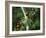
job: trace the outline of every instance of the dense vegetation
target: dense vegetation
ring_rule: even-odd
[[[21,7],[12,7],[12,31],[19,31],[32,30],[40,30],[40,8],[36,8],[28,7],[22,7],[24,8],[22,9]],[[24,17],[24,13],[25,12],[25,15]],[[23,13],[23,11],[24,10],[25,11]],[[28,30],[27,28],[28,25]],[[28,18],[25,18],[26,17]]]

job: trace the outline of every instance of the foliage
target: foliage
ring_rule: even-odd
[[[40,30],[40,8],[36,8],[28,7],[23,7],[24,10],[27,17],[27,19],[25,19],[25,17],[21,8],[22,7],[12,7],[12,30],[15,31],[23,31],[27,30],[26,26],[27,27],[28,26],[28,30]]]

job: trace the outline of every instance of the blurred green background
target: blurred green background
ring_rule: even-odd
[[[16,7],[12,7],[12,31],[20,31],[33,30],[40,30],[40,8],[27,7],[22,7],[24,9],[27,19],[25,19],[25,17],[23,13],[23,9],[22,11],[21,7]],[[27,28],[28,25],[28,30]]]

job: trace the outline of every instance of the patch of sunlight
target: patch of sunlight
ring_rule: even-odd
[[[29,27],[27,24],[26,29],[28,32]]]

